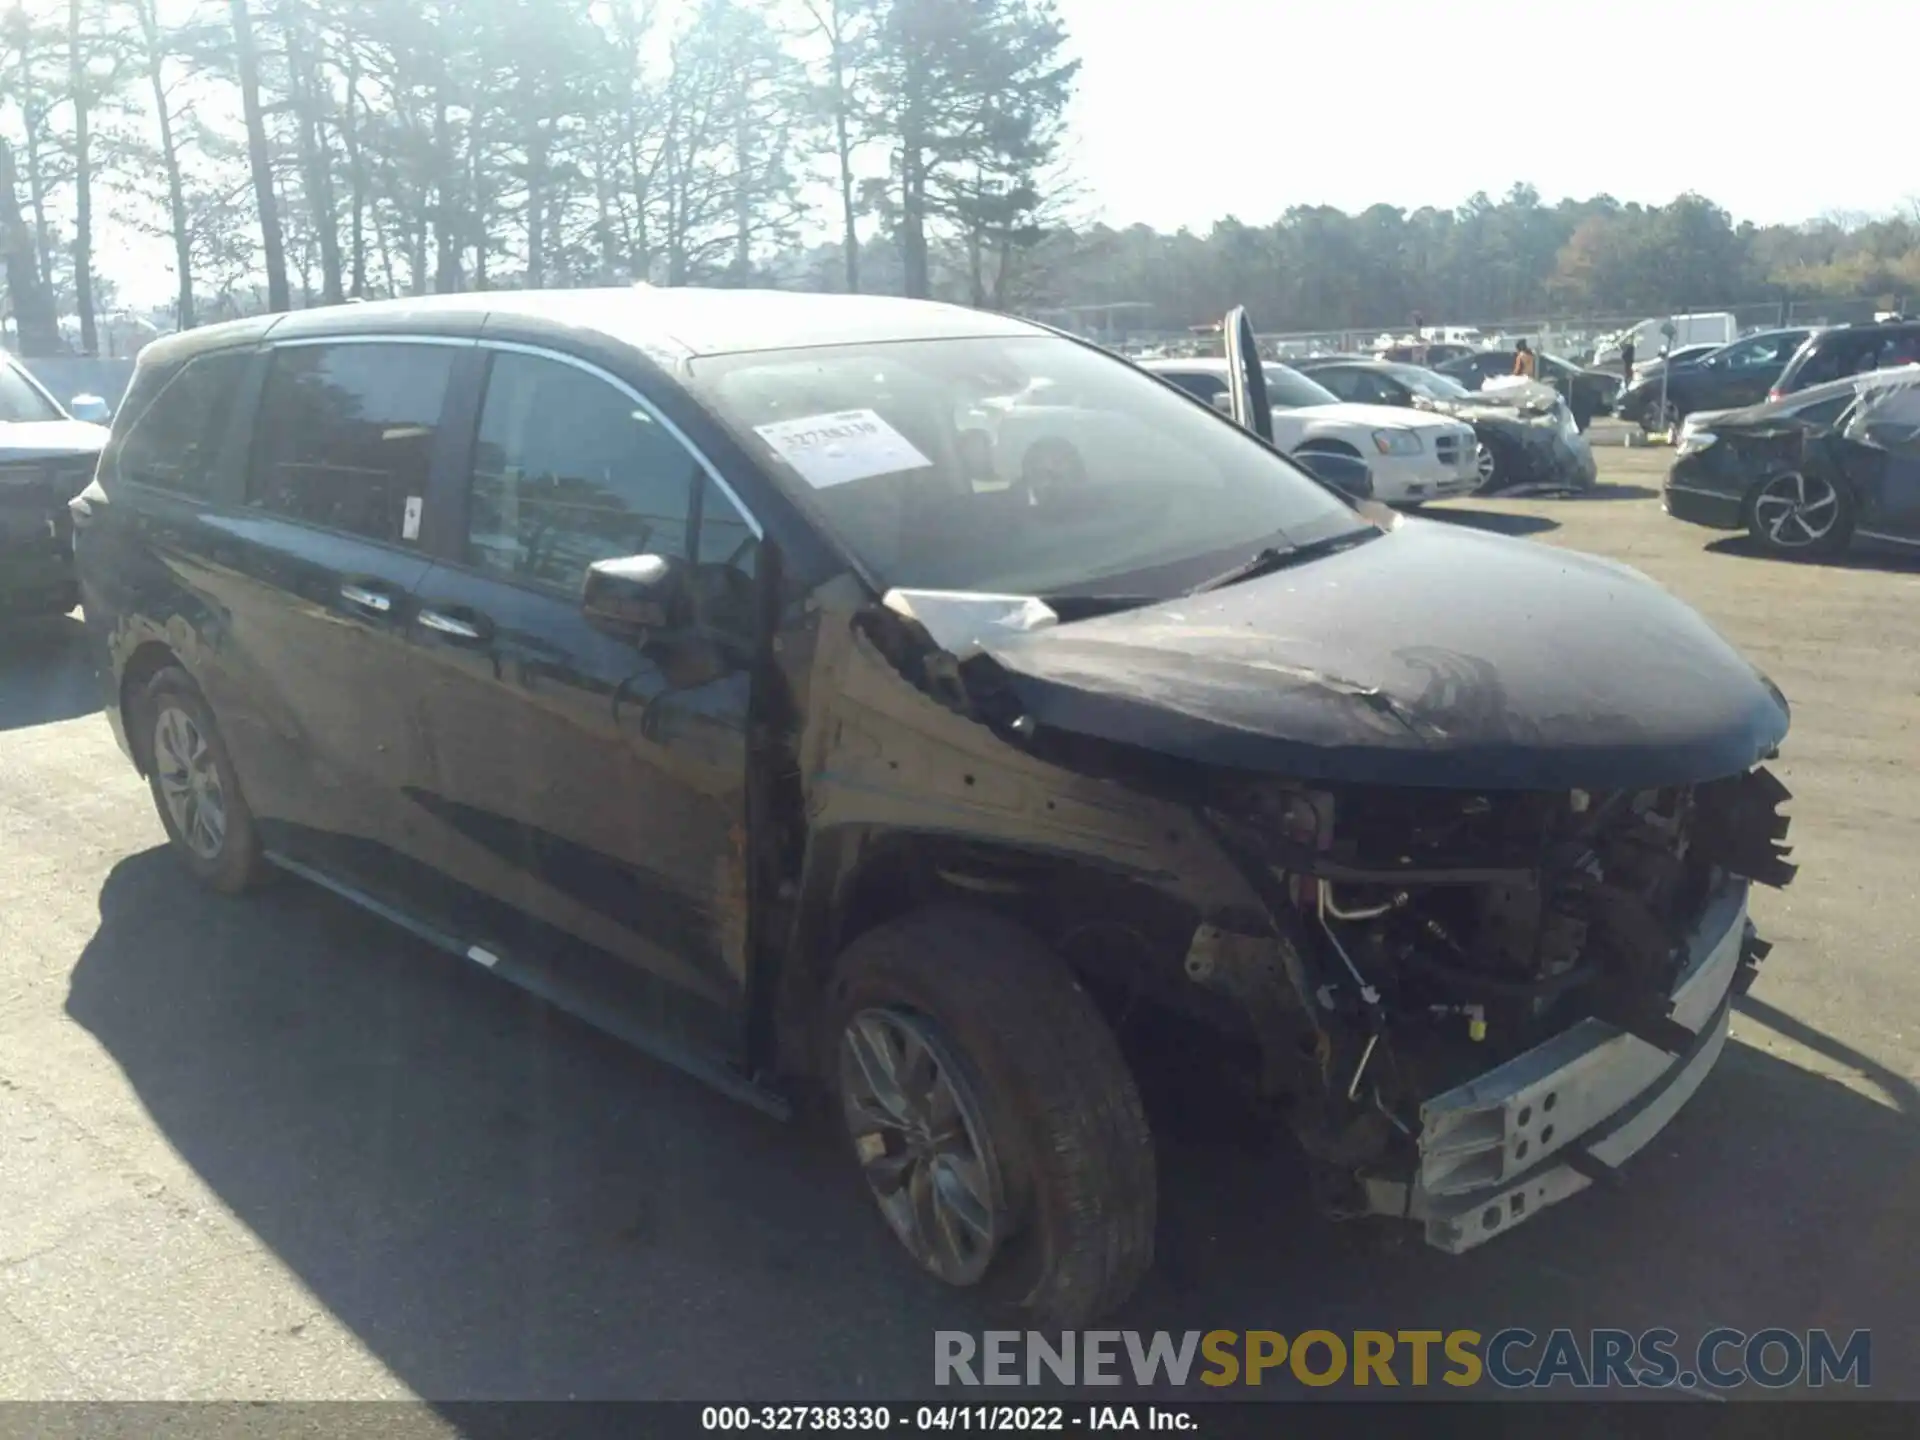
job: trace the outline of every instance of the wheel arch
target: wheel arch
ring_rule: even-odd
[[[149,639],[137,644],[122,667],[118,692],[118,703],[121,720],[136,769],[143,777],[149,775],[152,769],[151,736],[144,733],[144,728],[134,724],[134,704],[156,675],[166,668],[186,668],[180,657],[170,645],[158,640]]]
[[[1348,455],[1358,458],[1366,458],[1360,448],[1351,442],[1336,435],[1320,434],[1309,432],[1290,451],[1295,454],[1310,450]]]
[[[1098,983],[1150,970],[1154,984],[1179,984],[1185,953],[1201,914],[1199,905],[1099,857],[1028,847],[951,832],[863,823],[842,826],[813,835],[774,998],[780,1068],[805,1070],[814,1059],[809,1038],[828,993],[838,957],[861,935],[910,913],[942,904],[962,904],[1012,919],[1059,953],[1080,978]],[[1089,944],[1095,927],[1129,941],[1097,951]]]

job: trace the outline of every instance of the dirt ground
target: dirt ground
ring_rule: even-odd
[[[247,902],[219,902],[188,888],[166,854],[144,789],[111,743],[73,618],[0,636],[0,1383],[10,1398],[883,1398],[928,1392],[935,1329],[990,1329],[1005,1315],[912,1273],[833,1152],[561,1018],[311,887],[291,882]],[[1601,429],[1602,490],[1587,500],[1448,504],[1435,517],[1626,560],[1698,607],[1777,680],[1795,709],[1779,773],[1792,790],[1798,882],[1755,898],[1756,920],[1775,946],[1716,1073],[1613,1193],[1589,1192],[1470,1256],[1455,1258],[1314,1219],[1300,1198],[1298,1166],[1259,1137],[1202,1132],[1165,1138],[1158,1267],[1115,1326],[1149,1329],[1617,1327],[1872,1328],[1876,1395],[1919,1397],[1920,1071],[1920,566],[1868,559],[1783,565],[1662,515],[1656,491],[1668,452],[1625,448]]]

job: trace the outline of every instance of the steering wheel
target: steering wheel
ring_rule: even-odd
[[[1022,484],[1032,507],[1054,510],[1070,510],[1086,504],[1092,492],[1091,480],[1083,457],[1070,442],[1057,437],[1045,437],[1029,446],[1022,459]]]

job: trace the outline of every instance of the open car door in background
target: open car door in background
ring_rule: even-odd
[[[1252,324],[1245,307],[1236,307],[1226,318],[1223,329],[1232,419],[1270,443],[1275,436],[1263,365]]]

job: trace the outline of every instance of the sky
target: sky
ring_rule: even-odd
[[[1107,223],[1202,230],[1227,213],[1251,224],[1269,223],[1294,204],[1454,206],[1478,189],[1498,196],[1518,180],[1534,184],[1547,200],[1600,193],[1657,204],[1694,189],[1746,220],[1792,223],[1835,211],[1885,213],[1920,195],[1912,58],[1920,33],[1920,0],[1823,0],[1804,9],[1775,0],[1309,0],[1055,0],[1083,62],[1073,116],[1077,170]],[[1894,68],[1874,74],[1876,52]],[[1685,118],[1663,122],[1663,104]]]
[[[1296,205],[1454,207],[1478,189],[1499,196],[1518,180],[1533,184],[1547,200],[1605,194],[1660,204],[1693,189],[1754,222],[1796,222],[1834,213],[1883,214],[1920,198],[1920,152],[1914,148],[1913,85],[1871,70],[1876,46],[1909,57],[1920,30],[1920,0],[1823,0],[1810,24],[1778,0],[1508,0],[1055,0],[1081,64],[1067,156],[1083,187],[1087,218],[1203,231],[1225,215],[1264,225]],[[160,303],[172,295],[170,248],[104,221],[99,265],[132,304]]]

